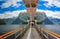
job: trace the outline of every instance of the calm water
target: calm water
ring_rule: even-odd
[[[24,26],[25,25],[0,25],[0,35],[1,35],[12,30],[16,29],[16,28]]]
[[[0,25],[0,35],[1,35],[12,30],[16,29],[16,28],[24,26],[25,25]],[[60,34],[60,26],[58,25],[39,25],[42,27],[52,31],[58,34]]]
[[[60,35],[60,25],[39,25],[42,27],[52,31]]]

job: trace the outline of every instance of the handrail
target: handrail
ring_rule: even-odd
[[[2,38],[10,34],[12,34],[19,31],[20,30],[22,30],[22,28],[18,28],[16,29],[11,31],[6,33],[6,34],[1,35],[0,38]]]
[[[49,34],[51,34],[56,37],[59,38],[60,38],[60,35],[57,34],[52,31],[46,29],[41,27],[41,26],[37,25],[39,26],[37,26],[39,30],[40,29],[45,32]]]
[[[57,34],[49,30],[47,30],[43,28],[42,29],[42,30],[51,34],[59,38],[60,38],[60,35]]]
[[[6,33],[0,36],[0,39],[5,37],[9,35],[17,32],[22,30],[26,28],[28,26],[23,26],[25,27],[17,28],[16,29]]]

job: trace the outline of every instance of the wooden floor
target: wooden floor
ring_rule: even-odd
[[[22,39],[41,39],[38,33],[35,28],[30,28],[23,37]]]

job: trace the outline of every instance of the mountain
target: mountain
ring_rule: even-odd
[[[57,24],[60,24],[60,19],[58,18],[49,17],[49,19],[50,19]]]
[[[52,20],[58,22],[60,22],[60,19],[58,18],[49,18]]]
[[[19,24],[23,22],[23,21],[18,18],[17,18],[11,23],[14,24]]]
[[[4,19],[0,19],[0,25],[5,25],[7,23],[5,23]]]
[[[44,24],[55,24],[53,22],[48,19],[48,17],[47,17],[43,20]]]
[[[20,24],[21,22],[21,24],[25,21],[23,20],[28,20],[29,18],[26,12],[21,12],[18,17],[11,18],[5,19],[3,20],[7,23],[5,24]],[[38,18],[40,20],[45,24],[54,24],[56,22],[51,21],[55,19],[49,18],[48,18],[44,12],[36,12],[35,16],[37,20]],[[60,20],[58,19],[57,19],[58,21]],[[51,20],[50,21],[50,19],[51,19]]]
[[[54,24],[46,15],[44,12],[37,12],[35,17],[37,17],[35,18],[40,20],[45,24]]]
[[[3,20],[7,23],[5,24],[10,24],[17,18],[13,17],[15,18],[9,18]]]
[[[14,18],[10,18],[4,19],[0,19],[0,25],[5,24],[18,24],[22,23],[22,19],[21,21],[18,16],[17,19],[15,16]]]

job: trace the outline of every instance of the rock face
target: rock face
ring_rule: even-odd
[[[4,19],[4,20],[7,25],[12,23],[16,18],[6,18],[8,19]]]
[[[55,24],[46,17],[44,21],[43,19],[44,24]]]
[[[51,21],[50,21],[44,12],[36,12],[35,17],[37,19],[42,21],[41,24],[43,23],[46,24],[55,24]],[[23,20],[29,20],[29,18],[27,12],[23,12],[19,14],[18,18],[15,19],[15,22],[14,20],[12,24],[17,24],[24,23]]]
[[[18,18],[17,18],[11,23],[14,24],[18,24],[23,23],[21,22],[23,21]]]
[[[17,18],[4,19],[0,19],[0,25],[9,24],[20,24],[24,23],[24,20],[29,20],[30,19],[27,13],[28,12],[21,12]],[[41,23],[45,22],[43,23],[45,24],[55,24],[50,20],[49,19],[45,14],[44,12],[36,12],[34,19],[37,20],[35,19],[40,20],[41,20]]]
[[[5,25],[6,24],[4,20],[2,19],[0,19],[0,25]]]
[[[24,21],[25,20],[29,19],[28,18],[27,13],[25,12],[21,12],[17,18],[11,23],[14,24],[22,24]]]
[[[41,20],[41,23],[48,24],[55,24],[50,20],[49,19],[44,12],[36,12],[36,14],[35,18]],[[38,24],[39,24],[39,23],[38,22]]]

